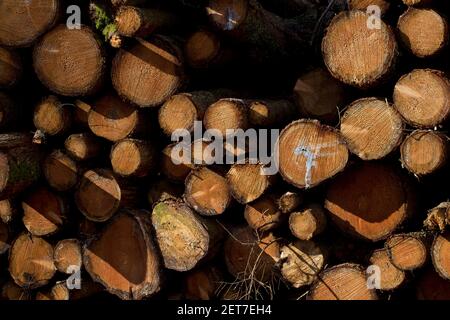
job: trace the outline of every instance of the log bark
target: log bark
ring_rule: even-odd
[[[172,28],[179,23],[178,18],[170,12],[163,10],[152,8],[142,8],[131,6],[121,6],[116,13],[115,22],[119,34],[124,36],[145,38],[156,31],[163,31]]]
[[[43,100],[42,102],[37,105],[34,111],[33,121],[36,128],[40,130],[44,133],[52,136],[56,135],[60,135],[66,132],[70,128],[72,121],[72,110],[69,106],[64,104],[55,96],[51,95]]]
[[[67,191],[71,189],[75,186],[78,181],[79,169],[78,165],[73,159],[66,155],[63,151],[59,150],[55,150],[48,155],[45,159],[43,165],[43,172],[46,179],[49,185],[54,189],[62,192]]]
[[[67,219],[68,207],[66,200],[55,193],[43,187],[39,187],[39,188],[31,192],[22,202],[23,216],[22,220],[24,225],[31,234],[35,236],[44,236],[53,234],[61,230]]]
[[[156,234],[156,238],[164,260],[165,267],[172,270],[183,271],[187,271],[193,268],[203,259],[208,259],[217,252],[218,246],[223,236],[223,231],[219,225],[213,220],[206,220],[194,214],[190,208],[181,201],[171,200],[166,200],[155,205],[152,214],[152,221]]]
[[[0,91],[0,112],[2,116],[0,120],[0,129],[4,130],[5,129],[11,129],[18,126],[20,122],[19,123],[20,115],[21,111],[19,106],[10,96],[5,93]]]
[[[158,118],[161,129],[166,135],[171,136],[175,131],[184,129],[193,132],[194,128],[194,121],[201,121],[207,108],[219,99],[216,93],[212,91],[195,91],[197,92],[175,94],[166,101],[160,109],[158,114]]]
[[[148,133],[149,128],[149,124],[143,113],[139,111],[139,109],[129,103],[126,102],[114,94],[107,94],[97,100],[88,115],[88,125],[92,132],[99,137],[115,142],[128,137],[141,137]]]
[[[445,279],[450,280],[450,234],[448,231],[436,236],[431,247],[431,255],[434,266],[439,275]]]
[[[75,202],[79,210],[84,214],[86,218],[95,222],[103,222],[111,218],[117,211],[121,205],[132,204],[135,195],[131,189],[127,194],[126,190],[126,186],[119,182],[114,176],[111,171],[104,169],[95,169],[86,171],[83,175],[75,193]]]
[[[342,264],[326,269],[318,276],[318,278],[312,286],[309,292],[308,297],[309,300],[377,300],[378,298],[374,289],[369,289],[367,285],[366,275],[364,270],[361,265],[346,263],[348,264]]]
[[[81,245],[78,239],[63,239],[58,242],[55,246],[54,251],[54,260],[55,266],[59,272],[67,274],[71,274],[77,270],[81,270],[82,264],[82,252]]]
[[[17,52],[6,48],[0,47],[0,88],[10,88],[14,87],[18,83],[21,78],[23,71],[23,67],[21,59]]]
[[[227,181],[223,176],[212,170],[205,167],[200,167],[190,172],[185,181],[185,191],[183,197],[186,203],[198,213],[205,216],[213,216],[222,215],[228,207],[232,199]]]
[[[334,128],[322,125],[318,121],[301,119],[293,122],[284,128],[280,134],[278,146],[279,158],[279,167],[280,173],[284,180],[298,188],[311,188],[330,178],[342,170],[346,166],[348,158],[348,150],[343,140],[338,132]]]
[[[401,143],[403,136],[404,125],[401,117],[398,113],[387,101],[377,98],[363,98],[355,101],[349,105],[341,119],[340,130],[342,135],[345,140],[350,151],[359,157],[364,160],[374,160],[383,158],[394,150]]]
[[[370,241],[378,241],[386,238],[396,230],[406,218],[411,215],[415,207],[413,193],[406,180],[391,167],[380,163],[367,162],[350,169],[334,180],[330,185],[326,194],[325,207],[330,213],[330,218],[343,232]]]
[[[16,284],[27,289],[34,289],[46,285],[53,277],[56,270],[53,259],[53,247],[48,242],[41,238],[25,233],[18,236],[11,248],[9,258],[9,271]]]
[[[295,101],[301,115],[305,117],[309,117],[317,119],[325,123],[334,124],[337,122],[339,113],[339,108],[343,106],[346,98],[344,85],[339,81],[331,76],[329,72],[321,68],[319,68],[306,73],[299,77],[295,84],[294,91]]]
[[[241,204],[246,204],[259,198],[270,186],[274,181],[274,176],[264,175],[262,170],[263,170],[264,165],[260,164],[255,164],[247,163],[245,164],[236,164],[231,167],[226,176],[232,196]]]
[[[150,142],[142,140],[132,139],[123,139],[115,143],[112,148],[110,155],[111,164],[115,173],[121,176],[126,177],[132,176],[135,177],[144,177],[151,173],[152,170],[155,166],[156,161],[155,156],[156,150]]]
[[[398,21],[397,25],[400,35],[400,39],[406,49],[414,55],[421,58],[425,58],[437,55],[443,50],[448,43],[448,24],[445,18],[435,11],[431,9],[423,9],[409,8],[406,12],[401,15]]]
[[[2,150],[0,153],[0,200],[11,198],[14,195],[22,192],[36,182],[40,176],[39,154],[35,147],[31,145],[31,139],[28,146],[17,147],[7,150]],[[23,140],[24,136],[20,135],[15,135],[5,134],[0,136],[0,146],[4,146],[18,144],[23,145]],[[29,136],[25,136],[26,140],[28,140]]]
[[[99,156],[102,150],[102,144],[100,139],[88,132],[77,134],[72,134],[68,136],[64,143],[65,148],[67,153],[77,161],[84,161],[89,160],[95,158]]]
[[[15,47],[27,47],[31,45],[43,34],[55,24],[60,14],[61,5],[59,0],[28,1],[22,0],[4,0],[0,5],[0,19],[1,23],[0,34],[0,45]]]
[[[153,233],[149,217],[149,213],[143,210],[126,210],[117,215],[105,228],[101,234],[86,245],[83,251],[83,263],[86,269],[93,279],[103,285],[107,291],[123,299],[135,299],[139,300],[152,295],[159,291],[161,284],[161,274],[159,256],[155,245],[152,239]]]
[[[380,285],[379,290],[388,291],[394,290],[401,286],[405,282],[406,276],[404,271],[399,269],[394,265],[392,263],[389,257],[388,250],[384,248],[382,249],[375,250],[372,254],[369,259],[370,264],[376,266],[380,268]]]
[[[286,219],[287,215],[282,213],[277,206],[273,195],[263,195],[256,200],[246,205],[244,211],[244,216],[249,226],[259,234],[276,228],[280,226]]]
[[[90,28],[83,26],[79,29],[68,29],[65,24],[58,26],[45,35],[34,48],[33,55],[33,63],[36,74],[42,83],[52,91],[58,94],[66,96],[80,96],[92,94],[98,90],[102,83],[105,70],[105,60],[103,50],[95,35]]]
[[[328,27],[326,34],[322,41],[322,50],[324,61],[328,69],[333,76],[346,84],[354,86],[358,88],[369,88],[381,83],[392,72],[398,52],[397,45],[394,34],[389,27],[383,21],[379,20],[381,28],[368,28],[367,25],[370,20],[370,15],[362,11],[354,10],[356,11],[343,12],[334,17],[331,23]]]
[[[449,151],[448,138],[444,135],[438,132],[429,130],[416,130],[406,137],[402,144],[400,149],[402,166],[417,176],[427,175],[437,171],[445,165]]]
[[[422,267],[427,261],[430,246],[430,242],[427,235],[423,233],[410,233],[408,234],[397,234],[392,236],[386,241],[385,246],[392,264],[399,269],[405,271],[413,270]]]
[[[294,105],[290,101],[286,100],[257,100],[249,102],[249,110],[248,114],[249,122],[254,126],[269,127],[276,126],[280,126],[284,125],[296,116],[296,111]]]
[[[437,70],[427,69],[416,69],[411,72],[401,77],[395,85],[393,97],[394,105],[397,110],[402,116],[406,122],[415,127],[424,128],[432,128],[440,124],[448,118],[450,113],[450,80],[441,72]]]
[[[244,130],[248,128],[248,106],[244,100],[227,98],[226,99],[222,99],[210,105],[206,110],[204,114],[203,123],[206,130],[211,129],[217,130],[224,137],[233,134],[232,130],[242,129]]]
[[[320,205],[316,204],[309,204],[304,210],[291,213],[289,217],[289,227],[292,234],[297,238],[301,240],[309,240],[323,232],[325,230],[327,222],[324,208]]]
[[[284,279],[288,281],[292,287],[297,288],[310,285],[315,281],[318,275],[326,263],[326,253],[320,246],[311,241],[305,241],[297,240],[294,242],[286,245],[281,248],[281,255],[280,257],[282,261],[281,269],[281,273]]]
[[[155,44],[140,39],[137,43],[129,49],[121,49],[114,58],[111,72],[112,82],[115,89],[121,96],[142,107],[155,107],[162,104],[180,88],[183,82],[183,67],[175,46],[166,42]]]
[[[427,212],[427,218],[425,219],[423,224],[426,230],[432,231],[436,231],[442,233],[445,231],[446,226],[450,225],[450,202],[443,202],[438,205]]]

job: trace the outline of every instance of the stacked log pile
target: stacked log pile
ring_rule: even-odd
[[[450,92],[449,5],[446,1],[402,0],[201,0],[82,0],[72,16],[66,0],[0,0],[0,299],[16,300],[139,299],[278,299],[341,300],[450,299],[450,233],[449,144]],[[234,132],[259,135],[265,128],[269,135],[255,145],[250,138],[229,145]],[[277,171],[270,173],[269,166],[275,163]],[[219,140],[222,148],[211,148]]]

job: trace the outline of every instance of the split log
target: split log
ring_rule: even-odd
[[[9,229],[7,224],[0,220],[0,255],[4,253],[8,250],[10,246],[9,242],[10,234]]]
[[[6,48],[0,47],[0,88],[10,88],[15,86],[19,81],[22,75],[23,69],[22,62],[20,57],[17,52]]]
[[[138,105],[142,107],[153,107],[158,106],[164,102],[177,91],[181,87],[183,80],[183,75],[182,64],[173,45],[169,44],[168,42],[155,44],[139,39],[137,44],[127,50],[121,49],[114,58],[111,73],[113,86],[120,95]]]
[[[114,142],[132,136],[139,137],[145,135],[149,128],[149,123],[142,113],[134,106],[124,101],[115,94],[107,94],[96,101],[88,115],[88,123],[89,127],[94,134],[98,136]]]
[[[231,201],[231,195],[227,180],[223,176],[212,170],[205,167],[200,167],[190,172],[185,181],[185,191],[183,197],[186,203],[197,212],[202,215],[209,216],[214,216],[222,214],[228,207]]]
[[[82,253],[80,241],[76,239],[65,239],[60,241],[55,245],[54,252],[54,260],[55,266],[59,272],[70,274],[81,269],[82,265]]]
[[[309,204],[304,210],[291,213],[289,217],[289,227],[293,235],[297,238],[301,240],[309,240],[318,235],[324,231],[327,223],[325,212],[322,206],[317,204]]]
[[[379,272],[380,279],[379,286],[378,290],[388,291],[393,290],[401,286],[405,281],[406,276],[404,271],[399,269],[394,265],[392,263],[389,257],[388,250],[384,248],[373,251],[369,259],[370,264],[379,267],[380,273]]]
[[[445,279],[450,280],[450,233],[446,232],[442,234],[437,236],[436,237],[433,242],[431,249],[431,255],[434,267],[441,277]]]
[[[374,289],[369,289],[367,285],[366,274],[361,265],[347,263],[346,264],[342,264],[326,269],[318,276],[318,278],[312,286],[309,292],[308,299],[311,300],[377,300],[378,298]]]
[[[299,188],[311,188],[330,178],[342,170],[346,166],[348,158],[348,150],[343,140],[338,132],[334,128],[322,125],[318,121],[301,119],[293,122],[284,128],[280,134],[278,147],[279,157],[279,168],[281,176],[289,183]]]
[[[378,6],[381,11],[381,15],[387,14],[386,13],[390,7],[391,3],[387,0],[350,0],[348,3],[350,9],[353,10],[358,10],[367,11],[369,6]]]
[[[370,160],[381,159],[393,151],[400,144],[403,137],[403,131],[404,127],[402,119],[395,109],[387,101],[377,98],[363,98],[355,101],[348,106],[341,120],[340,129],[350,151],[359,157],[364,160]]]
[[[295,101],[299,110],[301,115],[317,119],[326,123],[333,124],[337,122],[339,113],[339,108],[343,106],[345,101],[345,94],[344,85],[339,81],[331,76],[329,72],[320,68],[311,71],[299,77],[295,85],[294,90]]]
[[[303,201],[303,197],[301,193],[297,192],[290,191],[286,191],[286,192],[280,194],[276,196],[276,204],[278,208],[283,214],[290,213],[297,209],[302,203]]]
[[[105,70],[105,57],[99,42],[90,28],[83,26],[79,29],[69,29],[65,24],[58,26],[45,35],[34,48],[33,55],[33,63],[36,74],[42,83],[52,91],[58,94],[66,96],[81,96],[91,94],[98,90],[101,86]]]
[[[241,227],[231,231],[232,235],[226,240],[224,248],[225,261],[228,271],[238,280],[248,283],[267,283],[272,281],[275,277],[274,271],[276,263],[280,260],[280,250],[279,241],[270,233],[258,239],[253,230],[247,227]]]
[[[213,265],[194,270],[188,273],[184,281],[184,298],[190,300],[211,300],[216,298],[216,293],[220,286],[221,281],[223,281],[223,275],[220,269]]]
[[[50,288],[44,291],[40,291],[36,293],[35,300],[55,300],[60,301],[69,300],[70,296],[70,292],[66,285],[65,281],[60,281]]]
[[[244,100],[227,98],[226,99],[222,99],[210,105],[206,110],[204,114],[203,123],[206,130],[211,129],[217,130],[224,137],[231,135],[233,130],[241,129],[245,130],[248,126],[248,107]]]
[[[0,200],[0,220],[7,224],[11,222],[17,214],[17,205],[15,201],[11,199],[6,199],[4,200]]]
[[[0,295],[2,299],[8,300],[19,301],[24,301],[31,300],[31,295],[30,291],[19,286],[12,280],[8,280],[1,288]]]
[[[430,245],[428,240],[426,234],[412,233],[407,234],[397,234],[390,237],[385,243],[385,247],[388,252],[390,260],[394,266],[403,271],[413,270],[422,267],[427,261],[428,254]]]
[[[428,211],[427,216],[423,224],[426,229],[430,231],[437,231],[443,233],[446,227],[446,226],[450,225],[450,202],[443,202]]]
[[[418,300],[450,300],[450,281],[444,279],[438,275],[431,266],[420,278],[416,284],[416,296]]]
[[[22,202],[23,216],[22,220],[25,226],[30,233],[35,236],[43,236],[53,234],[60,230],[66,221],[68,210],[66,201],[61,197],[45,188],[39,186],[39,188],[30,193]]]
[[[415,175],[420,176],[430,174],[442,168],[446,162],[449,149],[448,144],[448,138],[444,135],[438,132],[429,130],[416,130],[406,137],[402,144],[400,149],[402,166]]]
[[[246,204],[259,198],[270,186],[274,180],[274,176],[266,175],[263,172],[264,165],[260,164],[255,164],[248,163],[244,164],[236,164],[231,167],[226,176],[232,196],[241,204]]]
[[[111,164],[114,172],[121,176],[128,177],[128,176],[141,177],[147,176],[153,168],[155,164],[155,150],[152,144],[148,141],[133,139],[124,139],[115,143],[112,148],[110,155]]]
[[[267,127],[285,125],[288,121],[296,116],[296,111],[294,105],[290,101],[286,100],[256,100],[249,103],[249,111],[248,117],[251,124],[255,126]]]
[[[334,180],[330,185],[326,194],[325,207],[330,213],[331,220],[345,233],[371,241],[378,241],[386,238],[414,211],[414,198],[411,190],[402,176],[389,166],[378,163],[367,162],[348,170]]]
[[[143,210],[126,210],[117,215],[105,228],[99,236],[86,245],[83,252],[83,264],[94,281],[101,283],[108,291],[122,299],[135,299],[139,300],[152,295],[160,290],[161,283],[160,262],[156,247],[152,239],[153,234],[149,217],[149,213]]]
[[[162,156],[160,162],[160,170],[166,177],[172,181],[179,182],[184,182],[186,178],[189,174],[193,166],[192,167],[191,155],[186,152],[184,148],[178,149],[178,152],[172,150],[177,146],[177,142],[169,145],[164,148],[162,152]],[[175,158],[172,157],[172,152],[176,153],[175,154]],[[173,159],[174,160],[178,163],[174,163]]]
[[[102,150],[102,144],[100,140],[95,136],[90,133],[86,132],[87,133],[73,134],[69,135],[63,144],[68,154],[76,160],[81,161],[89,160],[99,156]]]
[[[0,129],[4,130],[5,129],[13,128],[18,126],[20,118],[20,108],[10,96],[0,91],[0,112],[1,116],[0,121]],[[1,75],[1,69],[0,72]]]
[[[37,288],[46,285],[56,272],[53,259],[53,248],[48,242],[41,238],[28,234],[23,233],[14,242],[11,248],[9,258],[9,271],[16,284],[24,288],[31,289]]]
[[[167,11],[153,8],[142,8],[131,6],[121,6],[116,13],[115,22],[119,34],[124,36],[145,38],[156,31],[160,31],[172,27],[178,23],[177,18],[175,15]]]
[[[158,118],[161,129],[166,135],[171,136],[175,131],[184,129],[193,132],[194,128],[194,121],[201,121],[208,106],[218,100],[217,96],[214,92],[208,91],[198,91],[196,92],[175,94],[167,100],[159,110]]]
[[[0,200],[8,199],[14,195],[22,192],[36,182],[40,176],[40,161],[38,151],[31,143],[31,138],[28,146],[18,147],[7,150],[2,150],[0,153]],[[6,134],[5,135],[1,135],[0,140],[3,140],[5,145],[12,145],[15,143],[23,144],[22,136]],[[17,141],[17,137],[22,141]],[[0,146],[4,144],[1,142]],[[26,138],[28,141],[29,137]]]
[[[182,202],[170,199],[159,203],[154,206],[152,214],[152,223],[156,233],[157,242],[161,251],[164,261],[165,267],[172,270],[181,271],[187,271],[192,269],[202,261],[212,257],[217,251],[220,242],[223,236],[223,231],[220,226],[216,221],[203,219],[199,216],[195,215],[189,207]]]
[[[60,135],[66,132],[70,128],[72,119],[72,110],[69,105],[61,103],[57,97],[52,95],[46,98],[41,102],[37,105],[34,111],[33,121],[36,128],[40,130],[44,133],[52,136],[55,135]]]
[[[229,49],[219,37],[214,33],[205,29],[201,29],[191,34],[186,40],[184,47],[184,54],[186,61],[191,68],[211,68],[216,66],[220,66],[227,62],[232,54]]]
[[[76,184],[78,180],[79,169],[77,163],[73,159],[66,155],[63,151],[59,150],[55,150],[46,157],[43,164],[43,169],[44,175],[49,185],[54,189],[62,192],[67,191],[73,188]]]
[[[434,56],[442,51],[448,42],[448,24],[445,18],[435,11],[431,9],[423,9],[409,8],[406,12],[401,15],[398,21],[397,27],[400,35],[400,39],[409,52],[418,57],[423,58]]]
[[[403,76],[399,79],[395,86],[393,96],[394,106],[402,116],[406,122],[415,127],[432,128],[440,124],[448,118],[450,113],[450,80],[441,72],[437,70],[425,69],[415,69],[410,73]]]
[[[263,195],[251,203],[248,203],[245,207],[244,212],[244,216],[249,226],[256,231],[260,233],[274,229],[278,227],[286,220],[287,216],[281,212],[277,206],[273,195]]]
[[[0,7],[0,19],[1,23],[0,34],[0,45],[15,47],[26,47],[32,45],[35,40],[43,34],[55,24],[59,16],[61,5],[59,0],[46,0],[38,1],[16,0],[6,0],[1,2]]]
[[[133,194],[127,195],[124,188],[109,170],[103,169],[94,169],[86,171],[83,175],[75,193],[75,202],[78,208],[86,218],[95,222],[103,222],[109,219],[118,210],[120,205],[132,201]],[[129,195],[131,199],[126,199]]]
[[[281,261],[282,259],[281,272],[282,276],[290,283],[292,287],[297,288],[310,285],[316,280],[317,276],[324,266],[326,261],[326,255],[323,249],[311,241],[305,241],[297,240],[294,242],[286,245],[281,248]]]
[[[342,12],[333,18],[322,41],[322,51],[325,64],[332,75],[344,83],[360,88],[367,88],[375,86],[386,78],[393,69],[398,52],[397,45],[394,34],[386,23],[378,19],[375,21],[380,23],[380,28],[368,28],[368,23],[374,18],[365,12],[357,11]]]

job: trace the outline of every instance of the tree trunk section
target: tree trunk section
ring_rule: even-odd
[[[324,231],[327,223],[325,212],[324,208],[317,204],[309,204],[304,210],[291,213],[289,217],[289,227],[293,235],[297,238],[301,240],[309,240],[318,235]]]
[[[43,164],[43,169],[44,175],[49,185],[54,189],[62,192],[67,191],[73,188],[76,184],[78,182],[79,168],[76,162],[62,151],[60,150],[55,150],[46,157]]]

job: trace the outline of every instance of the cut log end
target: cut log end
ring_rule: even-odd
[[[421,58],[431,57],[441,52],[448,42],[448,25],[446,20],[437,12],[431,9],[422,9],[410,8],[399,18],[397,26],[403,45],[414,55]]]
[[[34,113],[33,121],[36,128],[40,130],[44,133],[52,136],[55,135],[61,134],[68,130],[71,124],[71,111],[68,106],[63,105],[56,96],[49,96],[36,106]]]
[[[348,150],[343,140],[338,132],[333,128],[321,125],[318,121],[310,120],[299,120],[293,122],[283,129],[280,135],[279,142],[279,165],[280,173],[285,180],[291,184],[299,188],[308,188],[313,187],[343,170],[347,163],[348,157]]]
[[[276,228],[280,226],[284,221],[286,217],[279,209],[274,200],[273,196],[269,195],[264,195],[245,206],[244,216],[249,226],[253,229],[259,233],[265,232]]]
[[[14,200],[7,199],[3,200],[0,200],[0,220],[7,224],[11,222],[18,212],[17,211],[16,202],[15,204]]]
[[[380,23],[380,27],[368,28],[368,24],[371,20],[371,16],[367,13],[360,11],[351,11],[338,14],[332,21],[322,42],[322,51],[325,64],[333,76],[345,83],[360,88],[366,88],[374,86],[389,74],[394,65],[397,54],[397,44],[393,33],[388,26],[383,21],[376,19],[376,23]]]
[[[390,7],[391,3],[387,0],[351,0],[348,2],[350,10],[358,10],[367,11],[369,6],[378,6],[381,11],[382,16],[383,15],[387,12]]]
[[[439,275],[445,279],[450,280],[450,233],[446,232],[441,235],[436,236],[431,249],[431,253],[433,264],[435,268]]]
[[[116,143],[113,147],[110,154],[111,164],[114,172],[122,176],[128,176],[143,177],[148,175],[153,167],[155,162],[155,151],[151,144],[143,140],[131,139],[124,139]]]
[[[418,176],[426,175],[435,172],[441,168],[442,168],[446,161],[448,149],[447,137],[437,132],[429,130],[416,130],[406,137],[400,148],[401,156],[401,162],[406,169],[412,173]]]
[[[289,217],[289,227],[293,235],[297,238],[301,240],[309,240],[324,231],[326,226],[326,218],[324,210],[322,206],[316,204],[312,204],[306,207],[303,211],[293,212]]]
[[[421,237],[410,234],[399,234],[391,237],[386,241],[385,246],[388,252],[392,264],[399,269],[404,271],[417,269],[424,265],[427,260],[428,252],[427,245]]]
[[[89,170],[85,172],[77,189],[75,195],[75,201],[79,210],[89,219],[96,222],[103,222],[107,220],[118,210],[122,195],[120,187],[112,173],[107,170],[101,169],[97,169],[95,170]]]
[[[401,270],[394,266],[390,260],[389,255],[387,249],[380,249],[374,251],[371,256],[369,260],[371,264],[380,268],[380,277],[379,289],[388,291],[393,290],[401,286],[404,282],[406,277],[405,272]]]
[[[217,130],[224,137],[231,134],[231,132],[227,132],[227,130],[247,129],[248,125],[248,108],[244,101],[237,99],[222,99],[209,106],[205,112],[203,121],[206,130],[211,129]]]
[[[214,33],[204,30],[200,30],[190,35],[185,44],[184,50],[187,62],[190,66],[195,68],[206,67],[213,63],[220,53],[221,48],[221,44],[220,40]]]
[[[405,75],[399,79],[395,86],[393,95],[394,105],[397,110],[408,123],[416,127],[432,128],[438,125],[448,118],[450,111],[450,80],[440,71],[428,69],[415,69],[410,73]]]
[[[54,92],[66,96],[75,96],[91,94],[95,92],[100,87],[105,67],[105,61],[102,50],[99,43],[90,28],[84,26],[80,29],[68,29],[65,24],[57,27],[45,35],[35,47],[33,54],[33,62],[34,68],[41,82]]]
[[[21,234],[14,242],[11,249],[9,260],[9,271],[16,284],[22,287],[32,289],[46,285],[56,272],[53,257],[53,248],[48,242],[41,238],[27,234]]]
[[[427,212],[427,217],[424,221],[424,226],[427,230],[431,231],[435,231],[443,233],[448,225],[450,225],[450,202],[443,202]]]
[[[16,85],[19,81],[22,75],[23,69],[22,62],[18,53],[12,50],[6,48],[0,47],[0,88],[10,88]]]
[[[214,216],[222,214],[227,208],[231,200],[230,190],[226,179],[217,173],[205,167],[201,167],[191,172],[186,179],[185,183],[186,187],[184,195],[185,200],[194,210],[203,215],[210,216]]]
[[[311,300],[377,300],[377,296],[374,289],[369,289],[367,285],[366,275],[362,266],[353,264],[341,264],[323,271],[311,288],[308,297]]]
[[[60,241],[55,245],[54,254],[54,260],[57,270],[63,273],[71,274],[81,269],[82,265],[82,255],[80,242],[76,239],[65,239]]]
[[[46,157],[43,164],[43,171],[47,181],[51,187],[58,191],[67,191],[73,188],[76,184],[78,180],[78,167],[77,163],[64,153],[60,150],[55,150]]]
[[[344,232],[357,237],[372,241],[377,241],[386,238],[411,214],[413,207],[411,190],[406,187],[403,177],[390,167],[379,163],[372,163],[368,162],[350,169],[334,180],[329,187],[325,201],[325,208],[330,212],[332,221]]]

